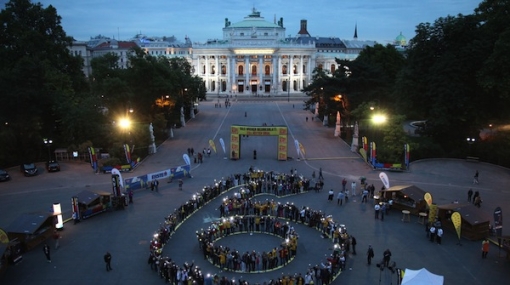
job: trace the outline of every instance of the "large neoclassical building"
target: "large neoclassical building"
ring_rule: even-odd
[[[85,57],[85,73],[90,75],[90,58],[102,55],[106,52],[116,53],[119,57],[119,67],[129,67],[128,57],[129,49],[135,44],[143,49],[150,55],[170,57],[185,57],[193,67],[193,72],[204,80],[208,94],[227,95],[279,95],[298,92],[311,83],[313,71],[317,66],[330,73],[334,72],[338,67],[335,59],[354,60],[364,47],[376,45],[376,41],[358,40],[355,26],[353,40],[347,40],[334,37],[311,36],[307,30],[307,20],[300,20],[300,30],[293,36],[288,36],[282,18],[268,21],[255,8],[239,22],[231,23],[229,19],[225,19],[222,39],[210,40],[204,43],[193,43],[187,36],[184,42],[177,41],[174,37],[149,37],[138,35],[130,41],[118,41],[114,39],[94,38],[87,42],[76,42],[70,50]]]
[[[266,95],[298,92],[311,82],[313,70],[319,66],[332,73],[337,67],[335,58],[353,60],[366,45],[374,46],[375,41],[359,41],[356,37],[352,40],[342,40],[338,38],[324,37],[313,37],[307,32],[307,20],[301,20],[300,29],[294,37],[286,36],[286,29],[283,22],[283,18],[271,22],[262,17],[260,12],[254,10],[240,22],[232,23],[226,18],[223,30],[223,39],[209,41],[203,44],[194,44],[191,59],[195,74],[203,78],[209,93],[226,94],[255,94]]]

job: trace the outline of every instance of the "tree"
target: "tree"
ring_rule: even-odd
[[[23,159],[36,159],[41,155],[42,137],[52,137],[55,142],[59,141],[62,113],[58,113],[61,108],[55,108],[61,98],[72,98],[77,88],[83,91],[86,87],[83,74],[81,70],[83,60],[70,54],[67,48],[72,44],[72,39],[66,35],[60,24],[61,17],[57,15],[56,9],[51,5],[45,8],[39,3],[34,5],[28,0],[11,0],[5,5],[5,9],[0,12],[0,74],[0,95],[3,99],[0,109],[0,121],[9,127],[2,128],[0,138],[9,138],[10,142],[0,141],[3,146],[11,146],[12,148],[2,147],[4,163],[13,164]]]

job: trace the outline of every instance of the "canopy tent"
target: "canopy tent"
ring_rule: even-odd
[[[393,200],[393,204],[392,208],[395,208],[401,210],[409,210],[411,214],[418,215],[418,213],[426,208],[426,201],[424,200],[424,196],[426,192],[420,188],[414,185],[397,185],[380,192],[385,201]]]
[[[405,269],[404,277],[402,280],[401,285],[444,285],[444,277],[439,275],[434,274],[430,272],[427,269],[423,268],[418,270]]]

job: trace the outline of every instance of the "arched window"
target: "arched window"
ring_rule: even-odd
[[[226,67],[227,66],[223,65],[221,67],[221,74],[224,75],[226,74]]]
[[[216,87],[216,83],[217,82],[213,81],[211,83],[211,91],[215,91]]]
[[[304,63],[302,67],[303,68],[302,71],[303,74],[306,74],[306,66]]]
[[[334,74],[336,68],[335,64],[331,64],[331,69],[330,67],[331,74]]]
[[[243,75],[244,73],[244,69],[242,65],[239,65],[238,70],[238,75]]]
[[[215,67],[213,64],[211,67],[211,74],[215,74]]]
[[[283,65],[282,68],[282,74],[287,74],[287,65]]]
[[[205,74],[206,72],[206,67],[204,64],[202,67],[202,74]]]
[[[265,67],[265,75],[270,75],[270,67],[271,66],[267,65]]]
[[[298,65],[294,65],[293,68],[293,74],[297,74],[298,73],[297,66]]]
[[[251,70],[252,75],[257,75],[257,66],[256,65],[252,65],[252,72]]]
[[[222,81],[221,84],[221,91],[224,92],[226,91],[226,86],[227,88],[226,84],[227,82],[226,81]]]

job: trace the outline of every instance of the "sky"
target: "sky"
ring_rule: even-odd
[[[441,17],[472,14],[482,0],[309,0],[151,0],[147,1],[129,0],[32,0],[33,3],[39,2],[44,6],[52,5],[57,9],[57,13],[62,17],[61,23],[68,36],[80,41],[85,41],[95,36],[100,35],[122,40],[128,40],[141,33],[147,36],[174,36],[181,42],[187,36],[194,42],[202,43],[210,39],[222,39],[222,29],[227,17],[232,24],[242,21],[255,8],[268,22],[274,22],[275,16],[278,21],[282,16],[287,36],[295,36],[300,29],[300,20],[307,20],[309,33],[313,36],[334,37],[353,39],[355,24],[358,29],[358,40],[374,40],[383,44],[392,42],[401,32],[409,41],[415,34],[415,29],[418,24],[427,22],[431,23]],[[0,0],[1,8],[4,9],[7,0]]]

